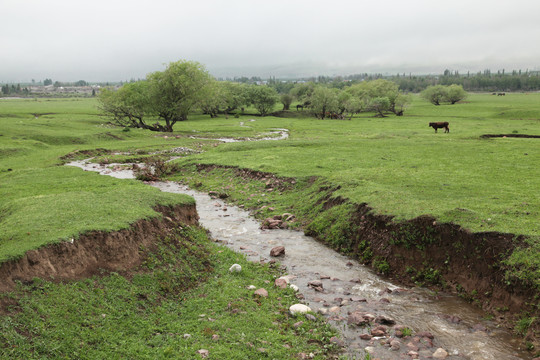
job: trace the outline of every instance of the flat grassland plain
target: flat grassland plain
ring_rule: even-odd
[[[215,119],[196,114],[176,125],[174,134],[163,134],[135,129],[128,131],[108,124],[108,120],[98,116],[96,99],[0,99],[0,262],[18,258],[27,251],[52,243],[66,241],[90,230],[110,231],[126,228],[139,219],[161,216],[154,209],[157,204],[172,205],[193,203],[191,198],[162,193],[134,180],[119,180],[63,166],[65,155],[72,154],[81,158],[94,154],[115,158],[108,152],[126,152],[142,155],[183,146],[203,152],[174,161],[189,171],[170,178],[198,184],[194,164],[215,164],[249,169],[295,179],[299,185],[315,181],[334,190],[332,195],[356,204],[367,203],[376,214],[391,215],[397,222],[428,214],[442,223],[453,222],[473,232],[497,232],[528,236],[528,247],[516,253],[514,274],[538,289],[540,234],[540,138],[482,137],[487,134],[540,135],[540,93],[499,96],[472,93],[466,101],[455,105],[434,106],[413,95],[413,102],[402,117],[375,118],[372,114],[362,114],[349,120],[317,120],[305,113],[293,111],[288,117],[224,116]],[[10,316],[2,318],[2,328],[10,330],[0,340],[5,349],[24,348],[24,329],[34,328],[40,320],[39,311],[32,317],[32,307],[46,308],[45,299],[39,306],[27,299],[29,310],[23,312],[18,332],[8,325]],[[288,129],[289,139],[281,141],[219,143],[217,137],[256,138],[277,128]],[[284,208],[293,201],[299,208],[304,200],[289,193],[280,199],[277,191],[255,199],[245,195],[243,201],[251,207],[282,201]],[[45,349],[47,329],[43,328],[35,343],[27,346],[25,351],[36,351],[36,347],[43,347],[42,354],[52,355],[54,343]],[[55,283],[36,286],[69,298],[74,295]],[[427,124],[434,121],[449,121],[451,133],[435,132]],[[175,351],[170,338],[156,341],[157,347],[166,353]],[[63,354],[73,350],[58,337],[55,341]],[[75,286],[81,295],[99,291],[86,288],[90,283]],[[82,348],[87,351],[106,339],[100,338]],[[210,338],[216,329],[201,329]],[[121,281],[114,275],[106,281],[116,283]],[[59,329],[68,326],[68,322],[51,326]],[[69,320],[75,323],[89,321],[83,318]],[[51,313],[50,318],[59,319],[60,315]],[[104,288],[104,284],[95,284],[95,288]],[[76,331],[71,335],[78,342]]]

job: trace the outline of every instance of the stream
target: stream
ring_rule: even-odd
[[[285,246],[286,254],[277,259],[286,270],[292,284],[297,285],[304,298],[303,302],[313,310],[321,313],[340,331],[348,357],[352,359],[364,359],[368,351],[373,359],[430,359],[435,358],[485,360],[532,359],[531,354],[519,349],[519,343],[508,330],[498,327],[496,322],[486,320],[484,312],[455,296],[415,287],[411,288],[397,285],[356,261],[340,254],[298,231],[278,229],[274,230],[262,230],[260,223],[245,210],[227,204],[223,201],[173,182],[148,182],[148,184],[166,192],[187,194],[195,198],[200,224],[209,230],[213,239],[257,262],[267,262],[271,260],[270,251],[275,246]],[[395,325],[389,325],[387,334],[374,336],[369,339],[372,328],[348,325],[348,315],[356,311],[395,321]],[[135,178],[131,170],[111,170],[110,165],[102,166],[84,161],[76,161],[68,164],[89,171],[95,171],[118,178]],[[402,324],[412,330],[413,336],[394,339],[394,328]],[[316,280],[323,286],[316,288],[308,284]]]

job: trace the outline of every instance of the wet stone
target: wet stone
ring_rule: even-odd
[[[434,339],[434,337],[430,332],[424,331],[426,332],[420,332],[415,335],[418,337],[423,338]]]
[[[375,318],[375,322],[384,325],[393,325],[395,324],[395,320],[392,319],[382,315],[380,315]]]
[[[275,257],[277,257],[285,255],[285,247],[281,246],[277,246],[277,247],[272,248],[270,252],[270,256]]]
[[[287,283],[285,279],[279,278],[275,280],[274,285],[274,286],[279,288],[282,289],[286,289],[287,287]]]
[[[433,358],[438,359],[444,359],[448,357],[448,353],[443,349],[442,348],[438,348],[433,354]]]
[[[475,324],[472,328],[474,331],[479,331],[486,332],[489,330],[486,327],[481,324]]]
[[[362,297],[351,297],[351,301],[356,302],[367,302],[367,299]]]

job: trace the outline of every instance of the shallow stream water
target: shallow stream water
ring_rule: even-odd
[[[438,348],[442,348],[449,354],[447,359],[498,360],[513,359],[531,359],[532,355],[519,349],[517,340],[506,330],[498,327],[496,323],[483,319],[485,313],[455,296],[440,293],[436,294],[426,289],[401,287],[376,274],[368,268],[357,262],[339,254],[300,232],[291,230],[262,230],[259,222],[250,216],[249,212],[173,182],[149,182],[148,184],[166,192],[187,194],[195,198],[201,225],[208,229],[215,240],[247,256],[252,261],[271,261],[270,250],[276,246],[285,246],[286,254],[278,260],[285,268],[293,283],[299,287],[299,292],[305,297],[304,301],[312,310],[324,312],[329,321],[341,332],[349,357],[353,359],[364,359],[366,346],[374,359],[429,359]],[[376,316],[384,316],[412,329],[413,333],[430,332],[434,337],[432,346],[413,341],[414,337],[401,339],[399,349],[391,350],[390,345],[383,345],[385,338],[360,339],[359,335],[369,333],[369,328],[346,325],[348,313],[357,310],[367,312]],[[67,164],[119,178],[134,178],[131,170],[114,170],[100,165],[80,161]],[[322,281],[324,292],[317,291],[307,284],[314,280]],[[449,315],[459,318],[459,322],[447,320]],[[416,349],[417,357],[410,355]]]

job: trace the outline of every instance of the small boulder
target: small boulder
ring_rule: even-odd
[[[380,315],[376,317],[375,322],[384,325],[393,325],[396,323],[395,320],[392,319],[382,315]]]
[[[323,292],[323,285],[322,281],[318,280],[314,280],[309,282],[308,283],[308,287],[310,287],[319,292]]]
[[[433,358],[438,359],[444,359],[448,356],[448,352],[441,348],[439,348],[432,354]]]
[[[391,350],[396,351],[398,351],[400,348],[401,343],[397,340],[393,340],[390,342]]]
[[[274,286],[279,288],[284,289],[287,287],[287,283],[284,279],[280,278],[279,278],[275,280],[274,285]]]
[[[207,358],[209,355],[209,351],[205,349],[201,349],[196,352],[203,358]]]
[[[254,292],[254,296],[261,297],[268,297],[268,291],[263,288],[260,288]]]
[[[234,264],[229,268],[229,272],[234,273],[241,272],[242,269],[241,265],[237,264]]]
[[[295,316],[298,314],[304,314],[312,311],[311,308],[306,305],[302,304],[293,304],[289,309],[290,314],[294,316]]]
[[[270,252],[270,256],[275,257],[277,257],[285,255],[285,247],[283,246],[278,246],[273,248],[272,248]]]
[[[424,331],[425,332],[420,332],[416,334],[416,336],[430,339],[434,339],[434,337],[430,332]]]

